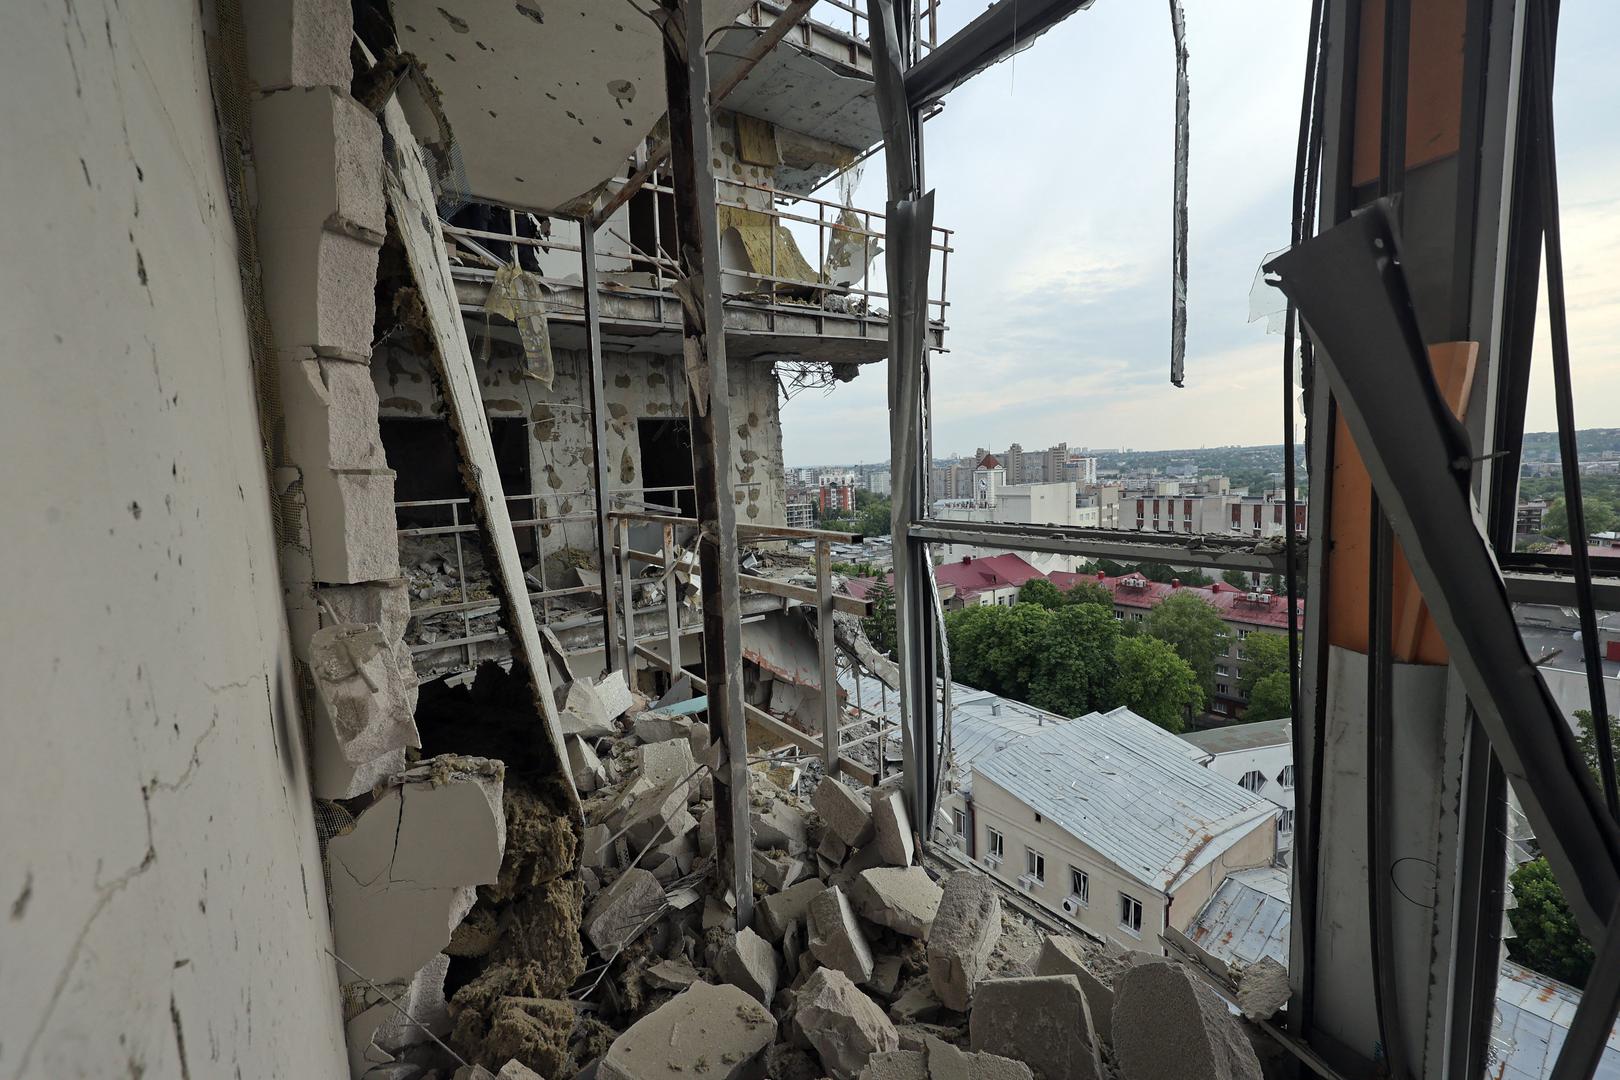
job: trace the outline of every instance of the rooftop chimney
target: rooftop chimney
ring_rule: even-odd
[[[1221,590],[1221,582],[1217,581],[1211,584],[1209,588],[1210,588],[1211,593],[1219,593]]]
[[[1172,589],[1176,589],[1180,587],[1180,583],[1179,578],[1172,578],[1171,585]]]

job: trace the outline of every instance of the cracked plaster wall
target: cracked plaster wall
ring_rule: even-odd
[[[555,349],[556,378],[551,389],[521,375],[514,347],[493,343],[488,360],[478,362],[483,401],[491,418],[521,418],[529,424],[530,471],[534,492],[550,495],[543,505],[548,516],[585,515],[540,528],[542,549],[548,553],[569,546],[594,553],[593,503],[590,494],[593,485],[587,354],[579,350]],[[732,480],[740,524],[785,524],[781,431],[776,382],[771,364],[731,359]],[[688,396],[678,357],[663,354],[604,352],[604,376],[608,406],[607,445],[610,490],[627,492],[642,485],[643,463],[637,419],[685,416]],[[382,349],[372,367],[383,417],[430,417],[443,415],[426,360],[397,348]],[[483,344],[478,325],[468,322],[475,356],[482,356]],[[527,515],[526,504],[520,504],[513,516]]]
[[[7,691],[3,727],[10,766],[0,797],[6,840],[0,884],[0,1076],[342,1076],[347,1066],[302,742],[231,222],[218,148],[199,5],[185,0],[26,2],[9,6],[0,58],[8,106],[0,119],[0,194],[11,209],[7,247],[22,256],[0,260],[0,322],[10,361],[0,417],[7,512],[0,529],[12,565],[0,678]]]

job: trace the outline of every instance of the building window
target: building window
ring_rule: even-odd
[[[1224,677],[1230,675],[1230,670],[1225,664],[1217,664],[1215,667],[1215,675]]]
[[[1287,789],[1293,789],[1295,785],[1294,782],[1294,772],[1292,764],[1283,767],[1277,778],[1282,788]]]
[[[1026,873],[1037,882],[1044,883],[1045,879],[1045,868],[1044,855],[1032,848],[1026,848]]]
[[[1140,612],[1132,612],[1132,619],[1136,621],[1141,621],[1144,619],[1144,615]]]
[[[988,856],[999,862],[1004,858],[1004,835],[993,828],[987,828],[988,840]]]
[[[1252,770],[1245,773],[1239,782],[1240,786],[1255,793],[1261,792],[1266,785],[1266,779],[1263,773],[1257,770]]]
[[[1121,892],[1120,897],[1120,927],[1135,936],[1140,936],[1142,924],[1142,906],[1139,900]]]
[[[1089,878],[1086,872],[1072,866],[1070,866],[1070,897],[1082,906],[1089,904]]]
[[[953,812],[954,831],[957,836],[965,836],[965,823],[966,825],[965,811],[961,809],[954,809]]]
[[[1225,682],[1217,682],[1215,685],[1216,692],[1223,695],[1229,693],[1229,685]]]
[[[1113,613],[1116,620],[1123,621],[1124,617],[1124,613],[1117,609]]]
[[[1239,628],[1237,634],[1239,642],[1240,641],[1246,640],[1250,633],[1249,629]]]
[[[1292,833],[1294,828],[1294,810],[1285,808],[1281,812],[1277,820],[1277,831],[1279,835],[1287,835]]]

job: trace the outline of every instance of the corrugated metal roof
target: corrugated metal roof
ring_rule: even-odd
[[[1232,725],[1181,734],[1183,740],[1209,753],[1216,754],[1227,753],[1289,743],[1291,739],[1291,718]]]
[[[1539,974],[1508,960],[1500,968],[1495,1016],[1491,1036],[1491,1064],[1486,1075],[1491,1080],[1548,1080],[1582,995],[1578,989]],[[1290,918],[1287,871],[1279,867],[1234,872],[1225,880],[1188,928],[1187,936],[1213,956],[1240,969],[1266,955],[1287,967]],[[1620,1036],[1612,1032],[1595,1075],[1606,1080],[1620,1080]]]
[[[1492,1063],[1487,1075],[1495,1080],[1542,1080],[1550,1076],[1581,996],[1578,989],[1546,977],[1511,962],[1503,962],[1497,990],[1497,1016],[1492,1032]],[[1594,1076],[1608,1080],[1620,1079],[1620,1037],[1612,1031]]]
[[[1233,872],[1222,883],[1188,928],[1187,936],[1211,955],[1241,969],[1267,955],[1286,967],[1289,959],[1290,908],[1288,871],[1280,867],[1266,867]]]
[[[1130,876],[1161,892],[1215,859],[1262,822],[1268,823],[1279,813],[1276,805],[1191,762],[1180,739],[1127,709],[1120,708],[1106,714],[1092,713],[1067,723],[1050,725],[974,762],[975,771],[1081,840]]]

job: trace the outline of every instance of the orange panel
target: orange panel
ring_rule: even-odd
[[[1363,653],[1368,651],[1368,586],[1371,486],[1365,466],[1342,418],[1336,420],[1330,532],[1332,540],[1326,572],[1329,643]],[[1396,661],[1443,665],[1450,658],[1418,589],[1402,550],[1396,542],[1392,570],[1392,646]],[[1472,341],[1431,345],[1427,351],[1443,398],[1459,419],[1463,419],[1477,364],[1478,344]]]
[[[1419,166],[1456,153],[1459,149],[1466,12],[1466,0],[1413,0],[1409,47],[1406,167]],[[1384,0],[1365,0],[1361,7],[1351,181],[1357,186],[1378,180],[1382,91]]]

